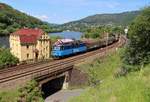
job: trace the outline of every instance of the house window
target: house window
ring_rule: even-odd
[[[27,45],[26,48],[29,49],[29,45]]]
[[[29,54],[27,54],[27,60],[29,58]]]

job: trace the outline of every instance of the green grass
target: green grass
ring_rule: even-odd
[[[3,92],[0,91],[0,102],[44,102],[44,99],[42,97],[42,93],[40,89],[38,88],[37,81],[36,83],[33,79],[33,81],[28,82],[24,87],[16,89]]]
[[[137,72],[132,72],[127,75],[128,76],[116,78],[115,79],[114,75],[118,70],[120,68],[121,64],[120,53],[123,51],[119,51],[119,52],[110,55],[104,59],[102,60],[97,60],[93,62],[86,64],[81,65],[80,69],[88,73],[92,78],[93,76],[92,80],[102,80],[101,84],[97,84],[94,88],[93,86],[88,89],[87,90],[87,91],[80,96],[78,97],[76,97],[70,100],[70,102],[150,102],[150,65],[145,66],[145,68],[142,68],[144,69]],[[92,75],[90,75],[91,73],[92,71]],[[90,68],[90,72],[89,70]]]
[[[106,58],[102,59],[97,59],[92,62],[83,64],[78,66],[79,67],[81,71],[88,73],[90,77],[94,77],[94,79],[100,80],[104,80],[108,78],[113,77],[114,73],[116,73],[116,72],[121,66],[121,60],[119,56],[122,51],[120,49],[120,51],[113,54],[108,55]]]
[[[10,91],[4,92],[0,92],[0,102],[17,102],[17,100],[19,96],[19,92],[16,90],[12,90]]]

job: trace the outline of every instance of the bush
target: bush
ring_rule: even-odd
[[[0,102],[44,102],[44,99],[42,97],[42,92],[40,90],[36,81],[33,80],[29,82],[23,87],[18,89],[4,91],[0,91]]]
[[[3,50],[0,50],[0,68],[1,68],[6,65],[15,65],[19,62],[18,58],[17,58],[10,53],[9,49],[4,49],[0,48]]]
[[[150,7],[145,8],[142,12],[141,15],[138,16],[130,26],[129,29],[129,33],[128,37],[129,39],[129,43],[127,47],[126,46],[126,50],[124,56],[124,58],[123,59],[125,64],[134,65],[142,65],[146,64],[150,62]]]
[[[38,87],[38,85],[36,81],[32,80],[31,82],[27,83],[28,84],[24,87],[19,89],[19,93],[20,93],[18,100],[18,102],[24,102],[22,101],[29,102],[43,102],[42,93]]]

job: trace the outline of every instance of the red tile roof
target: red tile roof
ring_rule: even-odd
[[[31,36],[20,36],[20,39],[21,43],[25,43],[23,44],[27,43],[31,43],[30,44],[36,43],[37,39],[37,37],[33,35],[29,35]]]
[[[43,30],[39,29],[31,29],[25,28],[21,29],[11,34],[18,35],[20,36],[20,39],[21,43],[36,43],[36,42],[41,36],[44,32]]]

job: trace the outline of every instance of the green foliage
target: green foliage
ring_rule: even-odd
[[[96,27],[104,25],[116,26],[120,26],[124,27],[129,25],[136,16],[139,15],[140,11],[133,11],[131,12],[126,12],[115,14],[98,14],[90,16],[87,17],[80,20],[67,23],[60,26],[61,27],[64,29],[66,29],[78,31],[84,32],[85,30],[85,28]]]
[[[101,83],[96,85],[95,87],[91,87],[87,89],[85,93],[81,94],[81,96],[71,99],[70,102],[150,102],[150,68],[149,70],[150,65],[144,66],[146,67],[142,70],[135,72],[130,73],[125,77],[114,78],[114,73],[119,69],[121,65],[121,61],[120,56],[122,54],[122,50],[120,51],[119,49],[119,53],[112,54],[104,59],[99,61],[100,60],[93,61],[95,62],[90,62],[90,64],[87,64],[81,65],[81,70],[86,71],[84,72],[89,72],[88,69],[91,69],[96,74],[95,79],[100,79],[101,81]]]
[[[3,91],[0,91],[0,102],[44,102],[44,100],[43,100],[41,91],[38,87],[38,85],[36,81],[33,80],[29,82],[23,87],[15,90],[5,91],[1,92]]]
[[[18,91],[14,90],[9,91],[6,92],[2,91],[4,92],[0,91],[0,102],[17,102],[17,98],[19,94]]]
[[[97,76],[98,73],[95,71],[97,70],[89,69],[89,80],[90,84],[95,86],[95,84],[96,86],[99,80],[97,78],[98,74]]]
[[[38,89],[38,85],[36,81],[32,80],[31,82],[27,83],[28,84],[24,87],[19,89],[19,95],[18,102],[43,102],[42,94],[39,88]]]
[[[109,33],[109,36],[111,36],[115,34],[117,35],[118,34],[123,34],[123,28],[122,27],[114,26],[115,27],[109,26],[99,26],[101,27],[97,27],[93,28],[94,27],[90,28],[89,28],[85,31],[83,36],[81,37],[86,38],[93,38],[93,39],[106,37],[107,36],[106,33]]]
[[[129,29],[129,33],[128,37],[129,39],[129,43],[126,49],[124,56],[124,62],[125,64],[134,65],[142,65],[142,67],[145,63],[146,64],[150,62],[150,7],[148,7],[143,10],[142,11],[141,13],[134,21],[130,26]]]
[[[118,53],[108,55],[106,58],[102,59],[97,59],[91,62],[83,64],[79,66],[80,68],[80,69],[89,74],[90,78],[89,80],[92,85],[92,83],[94,84],[93,82],[101,81],[108,77],[113,77],[115,72],[117,71],[115,70],[121,66],[121,62],[120,53],[124,52],[121,50],[118,51],[120,52],[116,52]]]
[[[9,49],[6,49],[0,48],[0,69],[2,66],[9,65],[15,65],[19,62],[18,58],[17,58],[10,53]]]
[[[52,25],[51,25],[36,18],[28,15],[17,10],[16,10],[9,6],[5,4],[1,3],[0,4],[0,8],[1,6],[0,11],[0,35],[7,35],[23,27],[34,28],[38,27],[42,29],[46,32],[48,33],[52,31],[56,31],[55,30]]]
[[[100,38],[102,34],[102,30],[99,28],[89,28],[91,29],[87,29],[87,30],[82,37],[89,38],[95,38],[93,39],[97,38]]]
[[[140,13],[137,11],[134,11],[130,12],[125,12],[117,14],[98,14],[91,16],[90,16],[86,18],[81,20],[81,22],[88,23],[94,23],[102,25],[124,25],[125,26],[129,24],[133,19],[134,17],[135,19],[135,15],[136,16]]]

